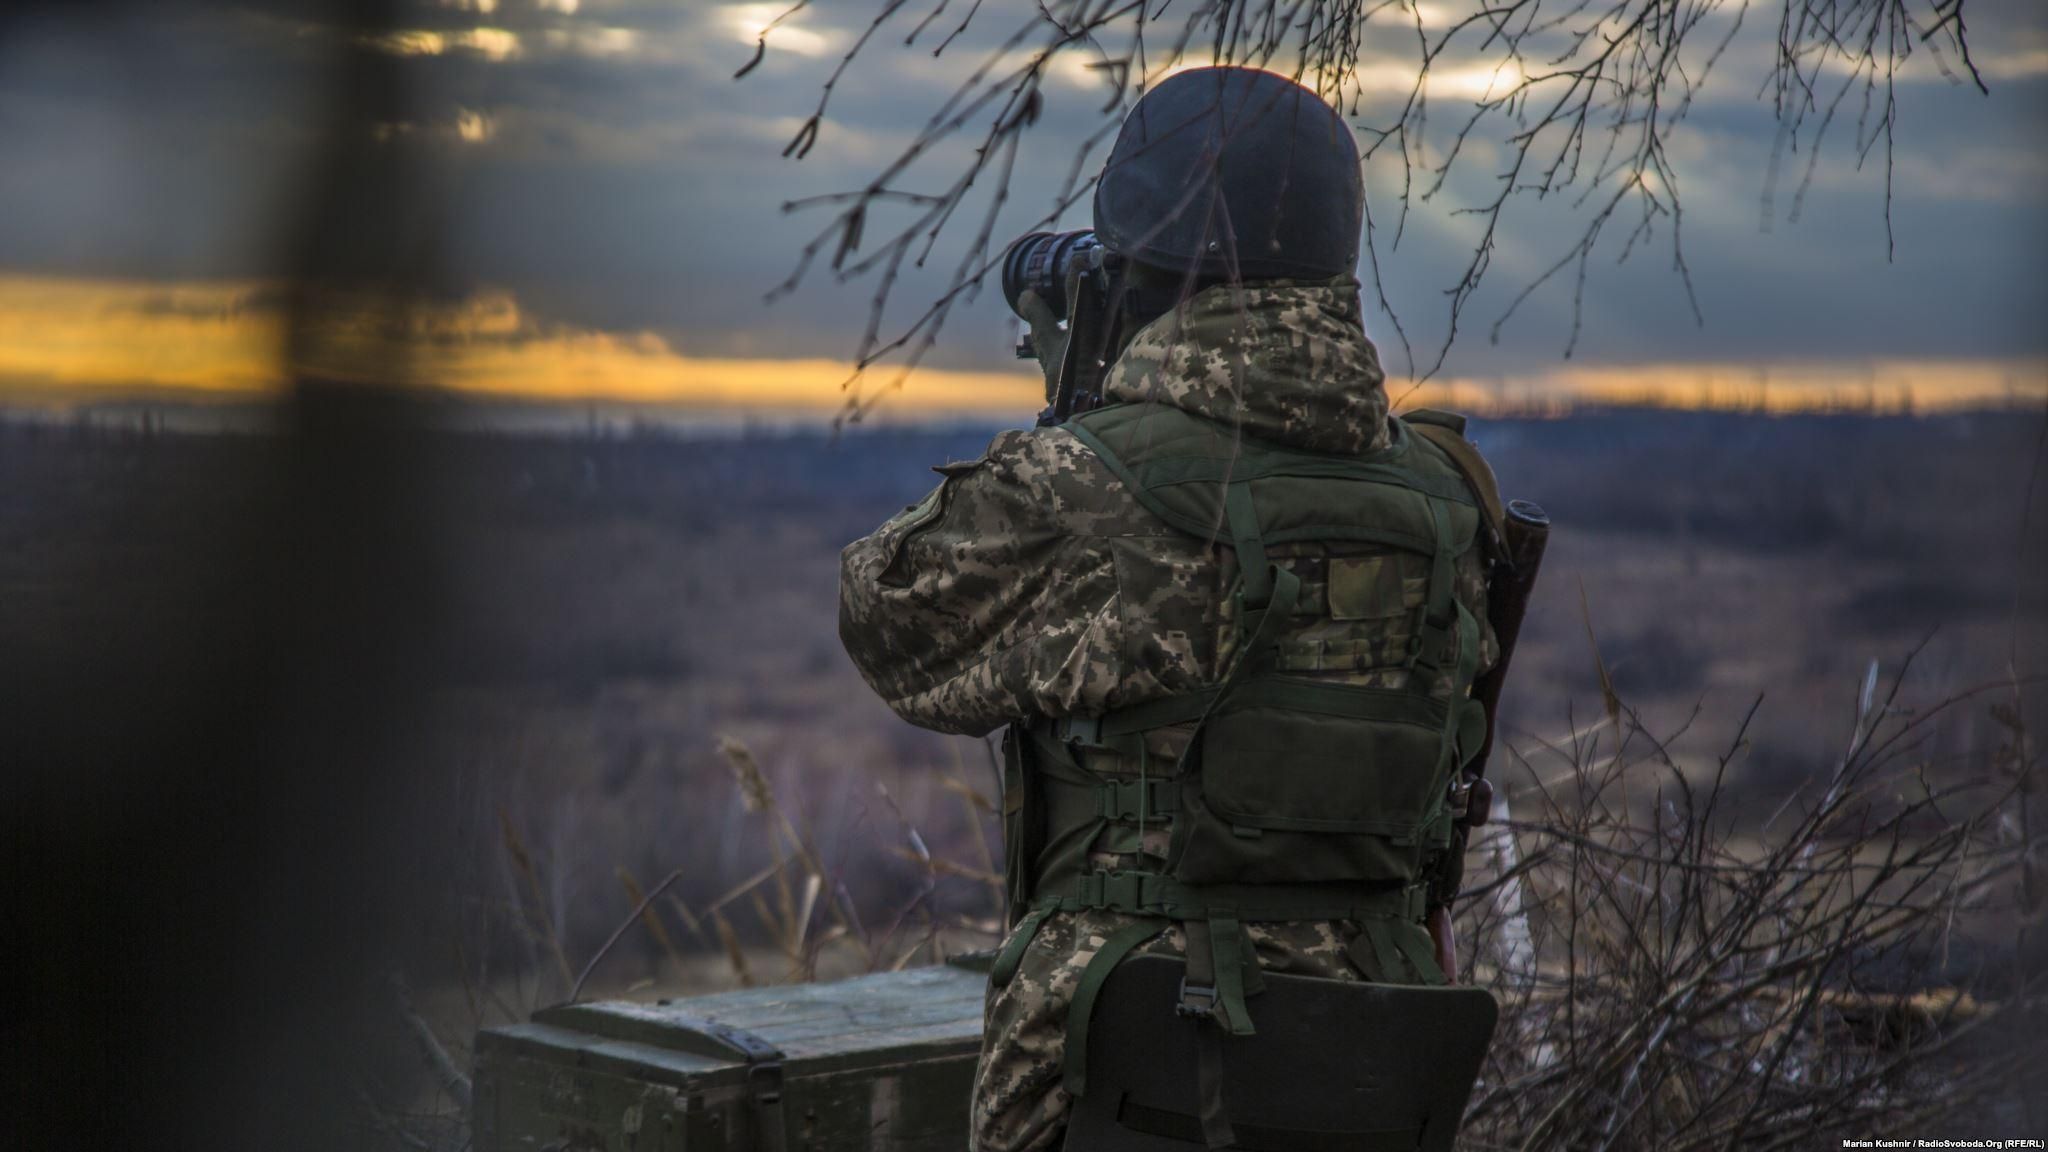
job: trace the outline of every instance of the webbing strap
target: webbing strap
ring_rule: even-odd
[[[1056,909],[1050,906],[1044,906],[1035,909],[1025,916],[995,959],[990,970],[990,985],[997,988],[1005,987],[1014,976],[1029,945],[1044,922]]]
[[[1103,909],[1133,915],[1189,921],[1207,920],[1219,915],[1249,922],[1394,918],[1418,923],[1426,912],[1427,886],[1420,883],[1399,889],[1352,884],[1216,885],[1191,886],[1161,874],[1149,872],[1098,870],[1078,875],[1069,893],[1045,893],[1035,907],[1064,911]]]
[[[1471,505],[1476,501],[1470,486],[1454,478],[1432,475],[1382,459],[1378,461],[1310,454],[1288,449],[1241,452],[1221,456],[1205,454],[1155,455],[1131,467],[1083,421],[1071,421],[1062,426],[1095,451],[1136,492],[1145,492],[1180,484],[1215,485],[1239,479],[1254,480],[1280,476],[1353,480],[1396,486]],[[1417,426],[1402,421],[1388,426],[1396,442],[1387,457],[1401,456]],[[1250,436],[1242,441],[1252,448]]]
[[[1462,603],[1455,603],[1457,641],[1452,700],[1446,716],[1443,740],[1447,759],[1452,768],[1462,767],[1457,750],[1463,722],[1471,711],[1483,707],[1464,695],[1476,673],[1479,651],[1479,625]]]
[[[1445,721],[1445,705],[1441,700],[1402,690],[1377,689],[1343,684],[1324,683],[1300,678],[1263,678],[1243,685],[1232,697],[1233,706],[1271,706],[1335,717],[1381,722],[1402,722],[1437,728]]]
[[[1255,1031],[1246,1002],[1245,957],[1247,942],[1240,921],[1233,917],[1212,917],[1208,922],[1217,1001],[1222,1016],[1217,1022],[1233,1036],[1253,1035]]]
[[[1246,612],[1247,622],[1251,627],[1246,641],[1225,677],[1217,684],[1200,719],[1204,719],[1217,703],[1230,695],[1255,665],[1261,664],[1278,637],[1281,625],[1292,613],[1301,585],[1299,577],[1292,570],[1270,567],[1268,571],[1273,586],[1269,603],[1259,610]],[[1257,621],[1249,619],[1256,614]]]
[[[1229,1117],[1222,1090],[1224,1076],[1222,1050],[1224,1036],[1219,1028],[1203,1027],[1197,1031],[1197,1082],[1199,1131],[1202,1143],[1210,1150],[1228,1149],[1237,1145],[1238,1135]]]
[[[1092,844],[1105,823],[1128,829],[1134,826],[1141,835],[1146,826],[1157,827],[1177,816],[1181,809],[1182,784],[1176,779],[1162,779],[1154,775],[1097,777],[1076,780],[1064,772],[1046,771],[1039,779],[1042,802],[1052,828],[1083,830],[1079,839]],[[1137,757],[1141,771],[1145,766],[1145,756]]]
[[[1220,972],[1235,969],[1237,975],[1232,978],[1240,987],[1239,998],[1258,995],[1265,987],[1254,944],[1237,920],[1226,917],[1190,920],[1183,923],[1186,940],[1186,975],[1183,986],[1180,1012],[1185,1015],[1212,1017],[1222,997]],[[1245,1034],[1251,1034],[1247,1012],[1241,1016],[1246,1022]]]
[[[1155,820],[1172,816],[1180,807],[1180,784],[1176,781],[1141,777],[1137,779],[1113,778],[1098,787],[1098,810],[1101,817],[1108,820]]]
[[[1243,706],[1269,705],[1353,719],[1404,722],[1436,727],[1446,720],[1446,704],[1440,699],[1405,689],[1378,689],[1284,677],[1252,680],[1233,687],[1232,703]],[[1128,738],[1144,731],[1203,719],[1223,694],[1226,683],[1158,699],[1097,716],[1070,716],[1040,723],[1052,740],[1137,754],[1137,742]],[[1275,584],[1284,583],[1294,575],[1280,569]],[[1279,595],[1276,591],[1276,606],[1267,610],[1266,620],[1275,620]]]
[[[1388,930],[1398,948],[1426,985],[1439,986],[1447,982],[1444,973],[1434,958],[1432,942],[1425,932],[1411,923],[1392,924]]]
[[[1411,689],[1424,694],[1429,693],[1446,654],[1444,650],[1453,640],[1453,630],[1457,623],[1455,588],[1455,545],[1448,510],[1442,502],[1432,501],[1431,506],[1436,538],[1423,621],[1415,635],[1415,645],[1410,657]]]
[[[1353,964],[1368,980],[1393,983],[1408,982],[1412,979],[1428,985],[1442,985],[1447,983],[1444,973],[1435,961],[1432,941],[1423,928],[1413,922],[1375,918],[1361,922],[1359,935],[1348,942],[1347,951]]]
[[[1265,608],[1272,592],[1271,579],[1260,528],[1248,481],[1240,480],[1230,484],[1226,491],[1225,510],[1243,581],[1244,604],[1250,608]]]
[[[1494,473],[1473,444],[1465,439],[1461,430],[1416,420],[1408,426],[1445,454],[1460,473],[1474,496],[1496,556],[1504,556],[1505,509]]]
[[[1125,735],[1173,724],[1198,720],[1204,715],[1217,692],[1214,688],[1205,688],[1117,710],[1102,717],[1102,729],[1105,735]]]
[[[1097,870],[1079,876],[1069,910],[1103,909],[1135,914],[1153,914],[1148,910],[1163,907],[1172,902],[1171,897],[1179,894],[1180,885],[1169,877],[1147,872]]]
[[[1215,1027],[1201,1027],[1197,1033],[1197,1073],[1198,1117],[1202,1140],[1210,1150],[1222,1150],[1236,1145],[1237,1137],[1224,1099],[1222,1046],[1225,1035],[1244,1036],[1256,1034],[1245,998],[1263,990],[1264,984],[1254,947],[1241,922],[1233,916],[1221,915],[1205,920],[1189,920],[1183,926],[1186,939],[1186,968],[1178,1012],[1202,1018]]]
[[[1215,983],[1212,948],[1209,923],[1204,920],[1192,920],[1183,925],[1186,947],[1182,1010],[1187,1015],[1202,1015],[1213,1010],[1213,1001],[1205,998],[1188,999],[1188,989],[1213,991]]]
[[[1226,1148],[1237,1142],[1223,1096],[1222,1029],[1202,1026],[1197,1031],[1197,1108],[1199,1141],[1212,1150]],[[1178,1013],[1214,1022],[1217,996],[1213,941],[1210,922],[1197,920],[1185,922],[1185,970]]]
[[[1140,920],[1124,926],[1109,936],[1083,969],[1068,1010],[1063,1085],[1070,1094],[1077,1097],[1085,1094],[1088,1032],[1095,1002],[1111,971],[1136,947],[1165,930],[1166,922],[1159,920]]]
[[[1108,748],[1123,753],[1134,752],[1139,742],[1128,738],[1136,731],[1109,731],[1107,721],[1120,713],[1102,715],[1075,714],[1035,723],[1056,743],[1072,743],[1087,747]],[[1180,697],[1171,697],[1167,700],[1178,700]]]
[[[1455,636],[1455,660],[1452,696],[1444,716],[1437,773],[1443,780],[1443,785],[1435,793],[1440,803],[1450,782],[1462,767],[1461,732],[1471,712],[1483,707],[1465,695],[1476,672],[1479,650],[1479,627],[1476,620],[1462,603],[1454,602]]]

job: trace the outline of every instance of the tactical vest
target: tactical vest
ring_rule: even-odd
[[[1126,955],[1175,921],[1188,933],[1188,991],[1183,1006],[1242,1036],[1254,1031],[1244,996],[1259,989],[1259,969],[1242,927],[1246,922],[1348,920],[1363,926],[1352,955],[1374,979],[1441,983],[1421,921],[1425,910],[1425,860],[1451,843],[1447,785],[1485,738],[1484,710],[1467,696],[1479,660],[1480,624],[1453,594],[1456,562],[1478,544],[1498,502],[1489,482],[1467,479],[1478,458],[1459,436],[1463,419],[1425,412],[1390,421],[1391,443],[1379,452],[1337,457],[1259,442],[1216,422],[1161,404],[1122,404],[1092,411],[1064,425],[1101,459],[1145,508],[1178,531],[1233,547],[1240,572],[1230,592],[1236,625],[1217,655],[1219,677],[1211,686],[1104,714],[1013,726],[1006,735],[1006,846],[1012,907],[1019,924],[994,966],[992,980],[1007,983],[1039,925],[1054,912],[1106,908],[1141,918],[1112,934],[1085,970],[1069,1009],[1066,1087],[1084,1093],[1088,1021],[1104,980]],[[1168,856],[1159,870],[1100,871],[1087,857],[1106,829],[1143,829],[1171,822]],[[1154,763],[1147,734],[1173,725],[1191,733],[1178,763]],[[1405,670],[1400,687],[1357,683],[1315,672]],[[1137,770],[1128,776],[1089,771],[1089,754],[1108,748]],[[1269,561],[1268,548],[1304,543],[1322,546],[1317,560]],[[1325,638],[1310,646],[1289,640],[1319,630]]]

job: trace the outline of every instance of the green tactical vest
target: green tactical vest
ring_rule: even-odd
[[[998,985],[1013,975],[1037,926],[1053,912],[1101,908],[1141,917],[1111,936],[1084,973],[1069,1012],[1067,1087],[1077,1095],[1085,1088],[1086,1031],[1095,995],[1116,963],[1174,921],[1188,932],[1190,984],[1213,981],[1212,1014],[1233,1034],[1254,1031],[1243,997],[1258,988],[1258,968],[1241,925],[1257,921],[1350,920],[1360,922],[1367,971],[1442,982],[1423,929],[1426,854],[1450,844],[1449,782],[1485,737],[1484,710],[1467,696],[1478,662],[1480,626],[1454,595],[1454,564],[1481,539],[1484,501],[1443,442],[1459,440],[1462,419],[1428,412],[1390,420],[1391,443],[1383,450],[1356,456],[1323,455],[1257,442],[1213,421],[1161,404],[1123,404],[1091,411],[1063,425],[1097,454],[1145,508],[1180,532],[1233,545],[1240,573],[1232,589],[1237,628],[1212,686],[1105,714],[1012,726],[1006,737],[1006,847],[1013,914],[1022,918],[991,973]],[[1160,871],[1100,871],[1087,858],[1105,828],[1172,824],[1167,860]],[[1393,654],[1366,638],[1309,660],[1284,640],[1318,621],[1366,620],[1401,613],[1406,644]],[[1371,687],[1304,674],[1309,668],[1385,667],[1389,660],[1409,673],[1402,688]],[[1172,725],[1194,726],[1180,763],[1150,763],[1146,733]],[[1134,776],[1110,776],[1085,768],[1088,749],[1111,749],[1138,768]],[[1269,562],[1267,548],[1300,542],[1325,546],[1320,564]],[[1407,612],[1403,570],[1425,577],[1419,609]],[[1305,595],[1302,571],[1321,579]]]

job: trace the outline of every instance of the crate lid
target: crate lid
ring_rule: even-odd
[[[839,1067],[916,1061],[975,1050],[980,1042],[986,976],[962,966],[941,965],[825,983],[764,987],[651,1003],[612,1001],[562,1005],[536,1012],[533,1025],[697,1058],[705,1072],[722,1065],[736,1068],[778,1059],[793,1072],[818,1073]]]

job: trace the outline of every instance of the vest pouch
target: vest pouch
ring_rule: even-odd
[[[1184,792],[1184,830],[1174,875],[1189,884],[1273,884],[1345,881],[1407,885],[1419,876],[1425,827],[1444,790],[1444,722],[1441,702],[1407,692],[1266,678],[1246,684],[1207,719],[1198,739],[1197,789]],[[1289,697],[1288,703],[1259,701],[1260,697]]]

